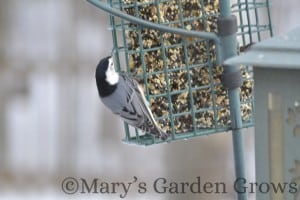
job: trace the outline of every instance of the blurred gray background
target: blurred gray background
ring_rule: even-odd
[[[108,16],[83,0],[31,0],[25,1],[12,0],[1,1],[0,8],[0,199],[119,199],[117,194],[104,195],[98,194],[65,195],[61,190],[61,183],[64,178],[70,176],[89,179],[98,178],[107,182],[119,181],[124,182],[132,181],[134,176],[149,186],[146,194],[137,194],[136,189],[130,190],[126,199],[234,199],[235,195],[232,186],[235,177],[231,136],[229,132],[166,144],[150,146],[146,148],[127,145],[121,142],[124,135],[122,122],[103,106],[98,98],[94,77],[94,70],[100,58],[109,54],[112,47],[111,35],[108,29]],[[164,177],[171,181],[182,182],[195,182],[198,175],[205,182],[226,182],[228,194],[186,194],[172,195],[155,193],[151,188],[155,178]],[[279,34],[296,27],[298,22],[300,2],[296,0],[273,0],[271,10],[275,34]],[[254,181],[254,163],[253,128],[245,130],[246,139],[247,167],[249,181]],[[251,199],[255,199],[252,193]]]

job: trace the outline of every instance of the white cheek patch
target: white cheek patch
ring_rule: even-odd
[[[113,60],[111,57],[109,60],[109,65],[107,70],[105,74],[106,74],[106,80],[110,85],[114,85],[118,83],[119,79],[119,75],[118,74],[115,70]]]

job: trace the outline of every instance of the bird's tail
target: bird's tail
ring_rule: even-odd
[[[168,139],[169,135],[169,134],[165,132],[161,129],[160,130],[160,138],[164,141]]]
[[[150,133],[163,140],[164,141],[168,139],[169,135],[168,133],[167,133],[157,126],[155,126],[150,132]]]

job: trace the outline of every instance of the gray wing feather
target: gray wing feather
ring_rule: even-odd
[[[127,105],[123,107],[122,112],[118,113],[123,120],[129,124],[142,130],[159,136],[163,138],[168,136],[159,128],[159,127],[156,122],[149,107],[147,105],[148,103],[143,94],[143,90],[141,88],[135,80],[130,78],[125,74],[121,74],[120,79],[121,77],[124,81],[125,85],[128,86],[127,99]]]

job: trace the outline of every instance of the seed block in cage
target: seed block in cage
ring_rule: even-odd
[[[184,37],[180,35],[168,32],[163,32],[145,27],[140,27],[135,24],[129,23],[125,32],[125,38],[127,49],[134,53],[127,53],[130,73],[147,77],[144,81],[151,109],[161,128],[170,133],[176,134],[187,133],[200,132],[205,129],[225,129],[230,126],[230,122],[229,102],[226,89],[222,86],[220,78],[223,71],[223,67],[216,65],[216,55],[215,44],[211,41],[200,38],[188,37]],[[183,28],[188,30],[212,32],[217,33],[218,29],[217,23],[219,11],[219,0],[212,1],[208,0],[201,1],[193,0],[174,0],[170,1],[162,0],[153,1],[145,0],[122,0],[121,5],[123,12],[148,21],[175,28]],[[252,112],[252,103],[251,105],[253,82],[250,75],[246,68],[242,68],[242,73],[245,81],[241,89],[242,115],[244,121],[251,120]]]
[[[231,129],[230,108],[236,106],[233,100],[230,104],[227,92],[221,81],[223,75],[224,67],[216,64],[222,62],[222,57],[227,58],[225,50],[218,41],[224,40],[223,35],[225,26],[217,26],[224,24],[224,10],[220,11],[220,7],[226,9],[224,5],[231,3],[231,11],[237,20],[237,29],[236,38],[239,45],[236,50],[242,52],[252,44],[273,35],[272,30],[269,5],[269,0],[262,1],[248,0],[234,1],[202,0],[87,0],[97,7],[111,14],[110,21],[115,53],[116,65],[119,70],[124,70],[120,63],[126,63],[125,71],[132,76],[137,78],[142,85],[152,111],[158,123],[166,132],[171,133],[170,141],[225,131]],[[241,67],[243,84],[240,88],[242,127],[254,126],[252,114],[253,108],[253,84],[251,67]],[[125,124],[125,142],[144,145],[148,145],[161,142],[162,141],[148,135],[142,136],[138,130],[134,131]],[[235,50],[230,46],[229,51]],[[236,66],[227,66],[231,69]],[[219,29],[221,34],[217,34]]]

